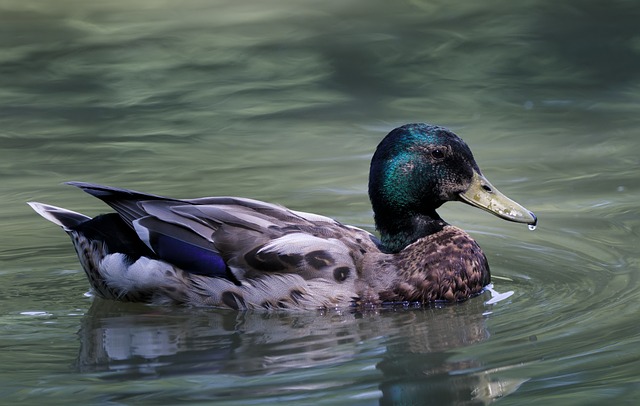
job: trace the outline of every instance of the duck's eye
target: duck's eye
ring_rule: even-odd
[[[442,149],[436,148],[435,150],[434,148],[431,152],[432,157],[436,159],[443,159],[445,155],[444,151]]]

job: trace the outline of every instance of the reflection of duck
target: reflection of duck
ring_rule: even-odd
[[[499,378],[499,371],[487,370],[482,357],[461,356],[463,348],[479,344],[491,337],[486,325],[486,307],[482,301],[471,301],[462,306],[447,306],[436,308],[379,310],[354,313],[326,312],[242,312],[202,309],[153,307],[96,299],[82,320],[78,335],[81,345],[76,365],[81,373],[93,373],[105,380],[131,383],[141,378],[170,379],[182,377],[189,382],[203,381],[204,392],[191,389],[182,394],[181,402],[209,400],[235,399],[238,404],[250,403],[242,399],[262,399],[264,404],[270,398],[291,396],[296,399],[309,399],[309,393],[331,393],[336,402],[343,396],[367,392],[372,404],[378,398],[381,404],[423,404],[425,399],[451,404],[447,399],[456,399],[457,404],[483,404],[516,390],[522,380]]]
[[[362,230],[319,215],[292,211],[276,205],[243,198],[221,197],[181,200],[80,182],[69,183],[101,199],[118,212],[91,218],[68,210],[33,202],[32,207],[44,217],[63,227],[71,236],[83,266],[96,293],[105,298],[163,303],[172,302],[233,308],[321,308],[350,305],[355,302],[366,305],[406,301],[461,301],[479,293],[490,280],[489,268],[485,256],[475,241],[461,229],[449,225],[438,216],[436,209],[446,201],[459,200],[491,212],[507,220],[535,225],[536,219],[533,214],[497,191],[482,175],[467,145],[448,129],[424,124],[409,124],[391,131],[378,146],[371,163],[369,191],[381,240]]]
[[[154,307],[96,299],[83,318],[79,335],[81,346],[78,364],[82,372],[99,371],[119,371],[131,375],[171,375],[177,373],[189,374],[204,371],[249,376],[342,364],[359,357],[371,358],[371,362],[378,363],[384,353],[413,355],[397,362],[405,363],[417,356],[429,357],[430,361],[419,366],[420,370],[428,370],[430,374],[439,374],[458,366],[447,361],[450,350],[479,343],[490,337],[485,325],[486,307],[482,301],[473,301],[464,306],[446,306],[438,308],[406,309],[398,308],[378,311],[348,312],[239,312],[224,310]],[[396,356],[383,357],[390,362],[395,362]]]

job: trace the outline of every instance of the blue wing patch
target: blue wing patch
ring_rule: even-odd
[[[222,277],[229,278],[226,264],[224,260],[214,247],[213,243],[184,227],[164,222],[152,217],[144,217],[132,223],[138,235],[156,254],[159,258],[191,273],[213,277]]]

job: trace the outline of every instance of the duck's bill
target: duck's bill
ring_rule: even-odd
[[[535,226],[537,223],[537,218],[533,213],[514,201],[507,197],[498,190],[482,175],[474,171],[474,175],[470,186],[467,190],[459,195],[462,201],[471,205],[489,212],[497,216],[506,220]]]

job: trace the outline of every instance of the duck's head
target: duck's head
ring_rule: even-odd
[[[537,222],[534,214],[498,191],[482,174],[469,148],[463,140],[446,128],[425,124],[408,124],[391,131],[379,144],[371,162],[369,185],[369,194],[375,215],[376,227],[380,231],[383,244],[388,251],[397,252],[421,237],[441,230],[446,224],[434,211],[446,201],[461,201],[489,212],[506,220],[533,225]]]

